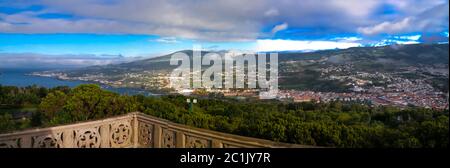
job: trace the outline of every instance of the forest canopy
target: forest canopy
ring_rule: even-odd
[[[157,97],[147,97],[140,95],[130,96],[117,94],[109,91],[103,90],[98,85],[81,85],[72,89],[67,87],[58,87],[50,89],[34,86],[22,88],[0,85],[0,132],[8,132],[35,127],[47,127],[82,121],[105,118],[137,111],[179,123],[200,128],[282,142],[331,147],[359,147],[370,148],[375,147],[416,148],[420,147],[433,148],[448,147],[449,139],[449,115],[448,110],[436,110],[414,107],[403,109],[387,106],[373,107],[357,103],[332,102],[328,103],[317,103],[311,102],[293,103],[277,101],[264,101],[206,98],[199,97],[198,103],[194,105],[193,111],[189,113],[189,106],[186,102],[187,97],[179,95],[169,95]],[[15,117],[15,109],[30,107],[36,107],[28,117],[19,118]]]

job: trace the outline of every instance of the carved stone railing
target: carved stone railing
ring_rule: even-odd
[[[121,116],[107,119],[41,129],[36,129],[0,135],[0,147],[5,148],[221,148],[244,147],[312,147],[300,145],[280,143],[266,140],[227,134],[203,129],[195,128],[167,121],[162,119],[136,112]]]

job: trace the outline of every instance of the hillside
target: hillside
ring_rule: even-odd
[[[355,78],[373,81],[374,84],[384,85],[394,78],[400,77],[406,79],[424,79],[429,83],[443,91],[448,91],[448,82],[449,44],[415,44],[413,45],[397,45],[378,47],[362,47],[339,50],[329,50],[306,53],[296,52],[280,52],[279,57],[280,87],[286,89],[346,92],[351,86],[349,85]],[[64,79],[93,80],[102,83],[125,87],[137,87],[151,89],[156,89],[167,83],[157,81],[166,76],[177,66],[170,66],[169,61],[172,54],[162,56],[148,59],[113,65],[87,67],[82,69],[61,72]],[[382,79],[376,76],[366,77],[356,77],[357,74],[376,74],[381,72],[383,78],[387,76],[392,79]],[[184,50],[182,51],[192,57],[192,50]],[[209,52],[201,52],[204,55]],[[61,74],[55,77],[61,77]]]

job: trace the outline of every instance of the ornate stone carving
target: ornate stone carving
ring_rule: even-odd
[[[176,144],[175,137],[175,132],[170,130],[164,129],[162,130],[163,140],[162,147],[165,148],[175,148],[175,142]]]
[[[139,122],[139,131],[138,136],[139,134],[138,143],[141,145],[147,147],[153,147],[153,133],[154,129],[153,125],[141,122]]]
[[[127,122],[115,123],[111,124],[110,142],[111,142],[112,147],[121,147],[126,146],[131,144],[132,128],[129,121],[125,121]]]
[[[172,148],[177,147],[200,148],[220,147],[227,148],[258,147],[278,147],[277,143],[259,140],[255,144],[255,139],[243,137],[238,138],[228,137],[224,134],[217,134],[213,131],[203,132],[199,129],[196,131],[185,131],[191,128],[156,118],[137,113],[133,113],[128,115],[101,120],[49,128],[30,130],[23,132],[0,134],[0,148],[61,148],[65,147],[84,148],[96,148],[103,147],[107,148],[136,147],[155,147]],[[281,147],[286,145],[279,144]],[[289,147],[296,145],[292,144]],[[296,146],[297,147],[305,147],[303,146]]]
[[[211,141],[209,140],[196,137],[190,136],[186,136],[186,147],[189,148],[210,148],[211,146]]]
[[[76,130],[75,133],[75,143],[76,147],[81,148],[99,148],[100,146],[100,137],[101,139],[99,132],[98,127],[93,127],[95,128],[91,128]]]
[[[5,140],[0,140],[0,148],[19,148],[19,143],[21,139],[22,138],[15,138],[11,139]]]
[[[62,133],[54,133],[56,134],[52,134],[40,136],[34,136],[33,139],[33,148],[61,148],[62,146]]]

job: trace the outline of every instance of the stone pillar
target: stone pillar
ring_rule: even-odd
[[[32,148],[32,136],[24,136],[19,140],[21,141],[20,144],[21,146],[19,147],[24,148]]]
[[[133,122],[132,126],[133,124],[133,139],[132,137],[133,142],[131,143],[133,143],[133,147],[135,148],[139,147],[139,141],[138,143],[139,137],[139,125],[137,115],[136,113],[132,115],[133,119],[132,122]]]
[[[153,134],[154,142],[154,147],[157,148],[161,148],[162,144],[162,129],[160,125],[155,124],[154,127],[154,136]]]
[[[175,138],[176,142],[176,148],[185,148],[185,139],[186,139],[184,134],[181,132],[176,132]]]
[[[100,148],[108,148],[112,147],[110,145],[110,124],[108,123],[109,124],[102,125],[100,128],[100,137],[101,139]]]
[[[68,129],[63,131],[63,148],[73,148],[75,147],[74,142],[74,131],[70,129]]]

